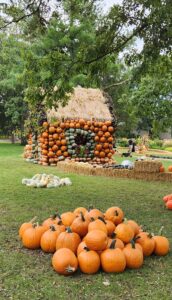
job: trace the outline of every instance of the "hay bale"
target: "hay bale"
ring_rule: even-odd
[[[146,173],[159,173],[160,168],[162,164],[160,161],[154,161],[146,160],[144,161],[136,161],[135,164],[134,168],[135,172]]]

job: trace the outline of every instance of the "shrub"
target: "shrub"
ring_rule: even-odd
[[[164,149],[163,142],[163,140],[156,139],[154,140],[149,140],[149,148],[152,149]]]

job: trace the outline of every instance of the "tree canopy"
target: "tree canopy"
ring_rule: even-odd
[[[13,0],[7,5],[2,6],[2,12],[0,16],[1,43],[0,48],[1,63],[0,88],[1,104],[7,116],[15,126],[20,126],[24,119],[26,109],[29,103],[30,109],[42,103],[48,107],[58,104],[60,100],[65,106],[68,98],[67,96],[77,84],[84,87],[98,87],[108,92],[112,97],[119,123],[123,123],[130,133],[137,126],[157,135],[171,125],[171,84],[172,80],[171,69],[171,47],[172,33],[171,29],[172,21],[171,16],[172,2],[168,0],[123,0],[122,6],[115,4],[105,13],[101,7],[102,0],[58,0],[51,1],[37,0]],[[144,48],[139,51],[135,45],[136,38],[142,40]]]

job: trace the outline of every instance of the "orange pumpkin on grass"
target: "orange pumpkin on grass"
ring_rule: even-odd
[[[76,233],[71,231],[70,227],[67,227],[66,231],[61,233],[60,234],[57,239],[56,244],[56,248],[57,250],[61,248],[68,248],[75,253],[77,252],[77,249],[79,245],[81,242],[80,236]]]
[[[84,250],[78,255],[78,260],[80,269],[83,273],[90,274],[96,274],[100,267],[100,258],[96,251],[90,250],[89,248],[85,247],[84,246]]]
[[[99,250],[104,250],[106,248],[108,241],[107,234],[104,232],[100,230],[92,230],[85,236],[84,240],[87,246],[90,250],[101,251]]]
[[[47,229],[47,228],[43,226],[39,226],[38,224],[33,224],[32,227],[25,230],[22,236],[22,242],[24,246],[25,247],[29,249],[36,249],[40,248],[40,241],[43,234]]]
[[[103,251],[100,256],[101,260],[102,269],[106,272],[111,273],[117,273],[122,272],[125,270],[126,266],[126,259],[124,254],[122,250],[118,248],[115,248],[115,240],[113,240],[110,246],[110,248]]]
[[[62,275],[70,275],[76,271],[78,267],[78,261],[75,255],[70,249],[66,248],[61,248],[55,252],[52,258],[52,265],[56,272],[57,272]]]

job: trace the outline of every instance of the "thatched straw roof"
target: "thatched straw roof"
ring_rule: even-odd
[[[75,119],[82,118],[88,120],[94,119],[99,120],[112,120],[113,118],[109,109],[109,104],[108,106],[109,100],[107,96],[100,90],[99,89],[76,87],[78,88],[74,88],[74,91],[70,96],[68,103],[65,107],[60,106],[56,109],[52,109],[47,112],[47,118],[50,123],[52,119],[56,119],[60,120],[64,118],[65,119]]]

